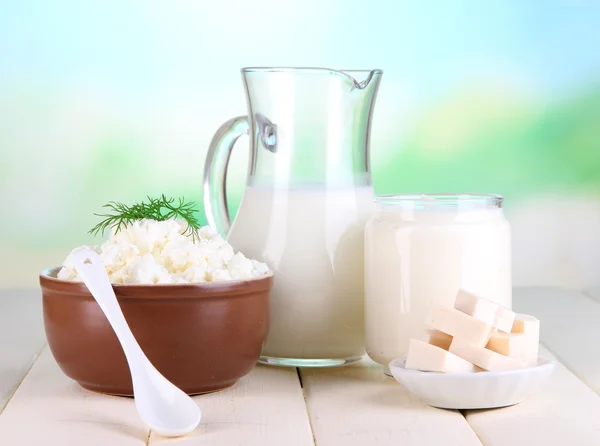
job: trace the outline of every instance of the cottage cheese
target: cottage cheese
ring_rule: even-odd
[[[236,253],[228,243],[207,225],[198,230],[199,239],[195,242],[183,233],[187,230],[187,223],[182,220],[171,219],[166,221],[143,220],[134,222],[117,233],[112,233],[108,241],[98,247],[81,246],[72,251],[67,258],[57,277],[62,280],[81,281],[74,267],[73,254],[82,249],[93,249],[100,255],[112,283],[121,284],[160,284],[214,282],[255,278],[268,274],[269,270],[266,264],[247,258],[240,252]]]

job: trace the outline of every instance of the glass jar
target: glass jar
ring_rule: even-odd
[[[384,366],[387,374],[389,361],[406,354],[410,338],[422,336],[427,311],[433,303],[452,306],[458,290],[462,288],[500,304],[508,308],[512,307],[511,278],[511,238],[510,227],[503,213],[503,197],[496,195],[472,194],[435,194],[431,195],[386,195],[375,198],[377,210],[365,227],[365,309],[366,351],[371,358]]]

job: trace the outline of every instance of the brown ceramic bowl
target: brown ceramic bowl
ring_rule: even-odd
[[[200,394],[230,387],[251,370],[259,358],[268,329],[269,295],[272,284],[272,276],[257,279],[209,284],[145,285],[113,285],[117,299],[135,337],[148,358],[163,375],[188,394]],[[43,313],[46,336],[52,353],[63,372],[86,389],[115,395],[132,395],[132,383],[124,353],[107,319],[83,283],[60,280],[55,277],[60,268],[53,268],[40,273],[43,301]]]

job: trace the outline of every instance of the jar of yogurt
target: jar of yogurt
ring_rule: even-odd
[[[503,214],[503,197],[496,195],[472,194],[436,194],[432,195],[384,195],[376,198],[377,209],[367,224],[365,230],[365,320],[366,350],[371,359],[385,366],[384,371],[389,374],[387,366],[390,361],[406,354],[410,337],[421,337],[427,312],[433,303],[452,306],[459,289],[464,289],[510,308],[512,304],[511,283],[511,239],[510,226]]]

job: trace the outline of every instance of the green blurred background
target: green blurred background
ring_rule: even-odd
[[[3,201],[0,229],[0,287],[36,287],[37,273],[44,267],[60,264],[72,247],[97,241],[86,233],[98,220],[93,215],[107,200],[133,201],[150,194],[183,195],[200,203],[202,170],[208,144],[216,128],[228,118],[245,113],[245,100],[239,70],[241,66],[322,66],[336,68],[381,68],[385,72],[377,102],[372,135],[372,163],[376,193],[450,191],[503,193],[514,234],[514,284],[577,287],[600,284],[600,3],[596,1],[519,0],[491,1],[322,1],[284,2],[272,0],[204,2],[193,0],[152,1],[108,0],[103,2],[26,0],[0,3],[0,185]],[[239,142],[232,161],[229,189],[234,212],[243,190],[247,158],[246,140]]]

